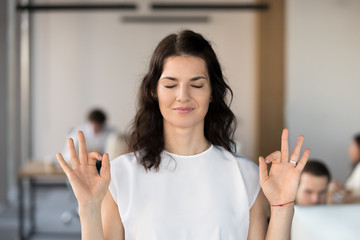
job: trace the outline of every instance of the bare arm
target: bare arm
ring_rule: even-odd
[[[267,218],[269,215],[269,205],[262,191],[260,191],[258,196],[250,211],[250,222],[249,227],[248,240],[261,240],[265,239],[267,228],[268,227]]]
[[[99,205],[95,205],[89,206],[91,205],[83,206],[85,205],[80,206],[79,204],[79,213],[81,225],[81,239],[84,240],[102,240],[106,239],[104,237],[102,224],[101,215],[101,208]]]
[[[105,240],[124,240],[125,238],[124,234],[124,230],[121,218],[118,209],[118,207],[113,198],[109,190],[108,191],[101,205],[102,221],[104,236]]]
[[[278,207],[272,207],[271,210],[271,216],[269,225],[268,230],[266,236],[266,240],[274,239],[279,240],[289,240],[290,238],[290,233],[293,215],[294,213],[294,205],[293,203],[289,205],[286,205],[280,208]]]
[[[270,216],[270,207],[268,202],[262,191],[261,191],[254,204],[250,211],[250,225],[249,229],[248,240],[278,239],[290,239],[290,230],[293,214],[293,204],[287,205],[280,208],[278,207],[271,207],[271,216],[269,225],[268,227],[267,217]]]
[[[79,206],[79,213],[81,222],[81,226],[82,238],[88,240],[92,239],[119,240],[125,240],[123,225],[119,214],[117,205],[113,199],[109,190],[105,196],[100,206],[83,206],[81,209]]]

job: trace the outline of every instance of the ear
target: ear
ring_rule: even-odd
[[[151,95],[153,98],[154,99],[157,101],[157,97],[156,90],[153,89],[151,92]]]

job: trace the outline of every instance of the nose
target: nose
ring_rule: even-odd
[[[184,85],[180,85],[177,92],[177,96],[176,100],[179,102],[185,102],[190,100],[191,99],[190,92],[190,88],[189,90],[188,86]]]
[[[320,198],[318,194],[313,194],[311,198],[312,202],[312,204],[319,204],[319,200]]]

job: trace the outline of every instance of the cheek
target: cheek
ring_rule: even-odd
[[[303,198],[307,196],[308,195],[305,188],[301,185],[298,187],[298,193],[297,194]]]
[[[327,192],[324,192],[320,194],[320,198],[321,200],[325,200],[327,197]]]
[[[210,103],[211,92],[210,90],[206,90],[208,91],[198,92],[194,93],[193,95],[196,100],[197,104],[203,108],[207,109],[208,108]]]
[[[297,193],[296,197],[296,201],[300,204],[306,204],[306,203],[309,199],[309,198],[306,193],[306,192],[303,191],[299,189],[299,191]]]
[[[306,197],[307,194],[306,193],[303,189],[299,189],[298,194],[299,196],[303,198]]]
[[[167,89],[166,90],[162,88],[158,88],[157,91],[157,97],[159,104],[160,109],[162,107],[168,106],[172,104],[175,98],[173,95],[175,94],[171,94],[171,91],[166,91]]]
[[[350,145],[349,152],[350,158],[353,160],[357,160],[359,157],[359,149],[356,147],[352,145],[351,147]]]
[[[205,98],[197,101],[198,111],[198,116],[202,118],[206,118],[205,117],[208,112],[210,102],[209,104],[209,98]]]
[[[209,97],[204,97],[206,98],[203,98],[198,101],[198,105],[201,106],[202,110],[207,111],[209,107],[210,102],[209,101]]]
[[[357,158],[359,158],[360,152],[358,148],[356,147],[354,150],[354,156]]]

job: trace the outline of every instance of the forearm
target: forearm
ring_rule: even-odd
[[[101,207],[99,206],[91,206],[93,207],[85,206],[79,206],[79,213],[81,224],[81,230],[82,240],[103,240],[104,238],[102,225],[101,214]]]
[[[294,213],[294,205],[293,203],[288,205],[280,207],[271,207],[271,216],[269,225],[266,236],[266,240],[289,240],[290,238],[290,233],[292,221]]]

